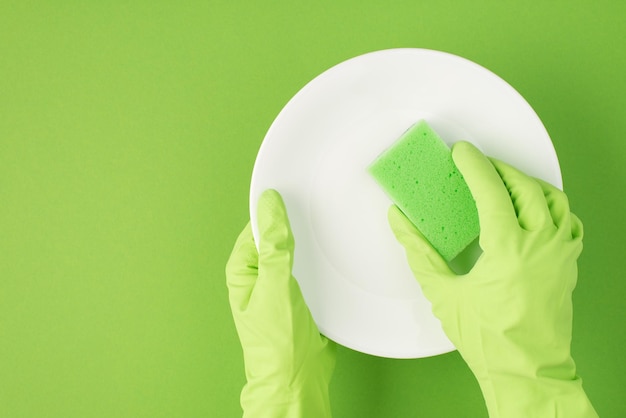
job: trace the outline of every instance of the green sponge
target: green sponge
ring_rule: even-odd
[[[411,127],[388,149],[384,152],[369,166],[368,171],[382,187],[392,200],[447,261],[452,260],[478,236],[479,232],[478,216],[475,203],[468,187],[453,161],[450,149],[423,119]]]

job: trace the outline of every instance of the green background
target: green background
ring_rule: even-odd
[[[362,53],[394,47],[418,47],[442,50],[466,57],[494,71],[515,87],[537,111],[555,143],[572,208],[585,222],[586,235],[575,299],[573,353],[590,398],[602,417],[626,417],[624,273],[626,116],[626,1],[328,1],[308,2],[276,1],[62,1],[38,2],[0,1],[0,417],[239,417],[239,393],[244,381],[242,355],[229,310],[223,269],[235,238],[248,219],[247,196],[253,161],[264,134],[281,108],[304,84],[330,66]],[[341,348],[331,390],[335,417],[486,417],[486,411],[475,380],[457,353],[419,360],[379,359]]]

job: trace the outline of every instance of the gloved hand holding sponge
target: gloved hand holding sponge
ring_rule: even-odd
[[[439,318],[446,333],[476,376],[486,402],[490,417],[507,418],[549,417],[568,418],[589,418],[597,416],[582,388],[570,351],[572,324],[572,293],[577,280],[577,259],[582,249],[583,225],[570,210],[566,195],[553,186],[528,176],[502,162],[489,159],[468,142],[459,142],[453,147],[452,155],[476,202],[480,226],[480,246],[483,252],[469,273],[460,276],[452,272],[443,258],[395,205],[389,211],[389,222],[399,242],[405,247],[409,264],[425,295],[432,303],[433,313]]]
[[[491,418],[589,418],[598,417],[582,388],[570,351],[572,320],[572,294],[577,278],[577,259],[582,249],[583,224],[570,211],[566,195],[551,185],[528,176],[502,162],[489,159],[468,142],[459,142],[453,147],[452,156],[476,203],[480,227],[480,245],[483,252],[469,273],[459,276],[452,271],[443,257],[395,205],[389,209],[389,223],[398,240],[405,248],[409,264],[445,331],[477,378]],[[243,349],[247,383],[240,396],[245,417],[331,417],[328,388],[334,365],[334,344],[319,333],[292,274],[294,241],[284,205],[279,194],[271,189],[262,194],[258,205],[259,241],[257,250],[248,224],[238,239],[226,269],[231,308]]]

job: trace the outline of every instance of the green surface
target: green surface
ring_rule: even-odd
[[[235,417],[240,414],[239,393],[244,381],[242,355],[228,304],[223,268],[235,239],[248,218],[247,197],[252,164],[264,134],[281,108],[305,83],[330,66],[362,53],[393,47],[423,47],[454,53],[483,65],[507,80],[533,105],[554,140],[572,207],[585,223],[585,243],[574,301],[573,354],[589,396],[601,417],[626,417],[624,364],[626,283],[623,278],[626,130],[626,37],[626,3],[619,1],[533,1],[517,3],[490,1],[343,1],[318,3],[210,1],[6,2],[0,4],[0,418],[167,417]],[[486,417],[478,386],[457,353],[419,360],[388,360],[340,349],[330,395],[336,417]]]
[[[421,120],[409,128],[391,147],[385,150],[367,169],[391,199],[447,261],[451,260],[479,236],[479,225],[475,202],[469,189],[454,163],[450,148],[425,121]]]

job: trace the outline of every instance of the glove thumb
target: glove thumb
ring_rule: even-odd
[[[428,297],[427,289],[446,278],[451,278],[454,274],[444,259],[434,248],[422,234],[411,222],[397,206],[392,205],[388,212],[388,220],[391,228],[396,238],[405,249],[409,265],[415,277],[418,281],[424,292]]]

